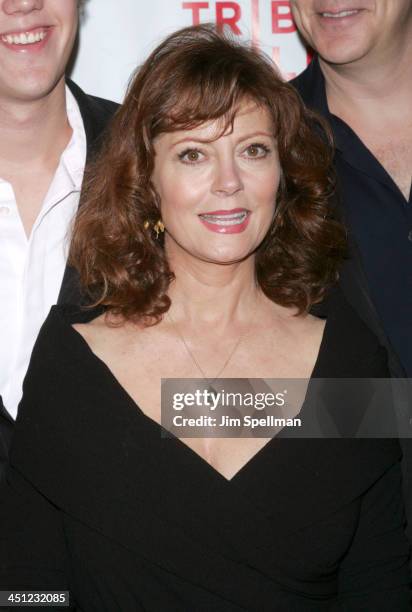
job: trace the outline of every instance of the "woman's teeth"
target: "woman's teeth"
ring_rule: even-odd
[[[46,31],[40,31],[35,33],[33,32],[29,32],[17,34],[4,35],[2,38],[3,42],[7,42],[9,44],[22,45],[26,45],[31,44],[42,41],[46,36]]]
[[[243,211],[243,212],[221,215],[203,214],[199,215],[201,218],[209,223],[211,223],[224,226],[228,226],[240,224],[245,220],[248,214],[248,211]]]

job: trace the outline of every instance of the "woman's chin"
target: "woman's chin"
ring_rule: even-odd
[[[251,252],[219,252],[215,252],[206,254],[202,259],[207,263],[218,265],[232,265],[243,262],[251,256]]]
[[[229,265],[242,262],[251,257],[256,249],[256,245],[247,240],[247,244],[228,244],[230,243],[223,244],[223,240],[210,240],[206,244],[203,240],[199,240],[197,244],[191,242],[191,244],[186,244],[182,241],[178,242],[169,235],[167,235],[165,244],[167,256],[170,262],[172,262],[177,259],[184,265],[185,259],[188,264],[195,259],[201,262],[219,265]]]

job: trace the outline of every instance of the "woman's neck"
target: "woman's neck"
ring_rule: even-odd
[[[205,262],[189,257],[177,257],[171,259],[170,264],[176,278],[170,286],[169,295],[172,301],[170,314],[174,321],[183,322],[190,327],[200,325],[212,325],[214,331],[223,331],[234,324],[248,322],[258,306],[262,306],[269,301],[260,290],[255,281],[254,257],[250,257],[242,262],[224,265]]]

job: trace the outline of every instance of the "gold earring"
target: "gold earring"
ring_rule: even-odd
[[[159,235],[159,233],[163,233],[165,231],[165,227],[162,221],[159,219],[154,226],[153,229],[155,231],[156,235],[156,239],[158,239]]]
[[[162,221],[160,219],[153,225],[153,230],[156,234],[156,240],[159,236],[159,233],[163,233],[165,231],[165,227]],[[143,228],[147,230],[150,226],[150,222],[149,220],[145,220],[143,224]]]

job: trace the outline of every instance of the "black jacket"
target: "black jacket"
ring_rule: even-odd
[[[67,83],[78,104],[83,121],[86,135],[87,145],[87,160],[88,162],[101,143],[101,137],[105,128],[118,107],[114,102],[85,94],[76,84],[68,79]],[[4,407],[0,396],[0,482],[3,475],[13,430],[13,420]],[[67,266],[66,268],[58,299],[59,304],[68,302],[76,304],[80,302],[80,293],[75,271]]]

